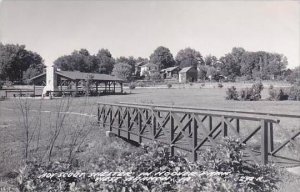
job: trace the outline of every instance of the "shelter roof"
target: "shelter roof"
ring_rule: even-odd
[[[91,78],[92,80],[101,81],[117,81],[121,82],[125,81],[121,79],[111,75],[94,73],[87,73],[76,71],[56,71],[55,73],[60,76],[64,77],[71,80],[84,80],[88,78]],[[41,77],[47,74],[45,73],[43,73],[30,79],[30,81],[32,81]]]

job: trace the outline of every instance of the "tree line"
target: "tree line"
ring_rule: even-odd
[[[90,54],[87,49],[74,50],[71,54],[61,56],[54,61],[54,65],[62,70],[69,71],[76,71],[96,73],[112,74],[128,80],[134,75],[136,65],[141,62],[145,63],[149,62],[157,65],[159,70],[170,67],[177,66],[182,68],[191,66],[199,68],[199,78],[204,79],[208,78],[215,79],[221,75],[227,77],[228,80],[234,80],[238,79],[249,80],[258,78],[264,80],[264,79],[277,78],[281,77],[283,72],[286,68],[288,63],[287,59],[284,55],[277,53],[273,53],[262,51],[251,52],[239,47],[234,47],[230,52],[219,58],[212,55],[207,55],[203,57],[199,51],[188,47],[179,51],[175,57],[167,47],[158,46],[149,57],[149,59],[140,57],[136,58],[132,56],[128,57],[122,57],[114,58],[109,50],[105,49],[101,49],[95,54]],[[38,54],[29,50],[25,49],[25,45],[4,44],[0,43],[0,80],[22,81],[30,78],[38,74],[42,73],[44,67],[44,59]]]

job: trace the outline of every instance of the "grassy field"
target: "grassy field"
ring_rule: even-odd
[[[96,123],[96,118],[88,115],[96,115],[97,107],[97,102],[105,102],[109,103],[122,102],[150,103],[155,104],[188,106],[206,108],[211,108],[265,112],[283,113],[292,114],[300,114],[300,102],[294,101],[270,101],[266,100],[268,96],[268,89],[263,90],[262,97],[262,101],[231,101],[225,100],[226,92],[226,87],[233,85],[231,83],[222,88],[219,88],[212,84],[203,88],[199,83],[193,85],[179,85],[169,89],[163,87],[149,88],[138,88],[133,90],[125,89],[126,95],[118,95],[94,97],[85,97],[65,99],[37,99],[14,98],[3,101],[0,101],[0,141],[1,145],[0,150],[0,173],[5,173],[11,171],[19,165],[23,163],[24,157],[24,144],[26,144],[26,123],[35,128],[28,131],[29,135],[33,135],[30,141],[29,151],[31,159],[47,159],[49,156],[48,152],[51,140],[55,135],[55,131],[61,126],[56,123],[63,120],[63,127],[60,134],[55,142],[55,148],[52,155],[53,159],[59,159],[66,158],[72,153],[80,149],[84,151],[85,156],[93,155],[94,156],[101,152],[102,145],[105,141],[104,130],[99,129]],[[292,131],[299,130],[300,119],[282,119],[284,125],[287,131]],[[23,106],[28,106],[28,120],[24,119],[24,114],[20,111]],[[58,115],[54,112],[62,112],[67,111],[71,113]],[[275,132],[279,138],[281,134],[280,130]],[[70,150],[72,146],[77,148]],[[244,85],[236,87],[244,87]],[[78,140],[74,142],[74,138]],[[289,185],[296,185],[294,183]]]

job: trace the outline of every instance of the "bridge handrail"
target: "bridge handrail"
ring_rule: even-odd
[[[262,115],[270,116],[281,117],[296,118],[300,118],[300,115],[292,114],[273,113],[259,112],[248,111],[238,110],[232,110],[220,109],[214,108],[216,109],[210,108],[202,108],[186,106],[172,106],[166,105],[148,104],[139,103],[123,102],[118,102],[121,104],[136,105],[143,106],[168,108],[177,109],[187,109],[205,111],[211,111],[222,112],[241,113],[245,114]]]
[[[140,109],[147,109],[151,110],[155,109],[159,109],[159,111],[166,112],[172,112],[192,114],[206,115],[218,117],[241,118],[240,119],[248,120],[259,121],[263,120],[274,123],[279,123],[280,121],[279,119],[268,116],[255,116],[249,117],[251,116],[246,116],[235,114],[234,115],[230,114],[215,113],[203,112],[199,112],[199,110],[188,109],[182,110],[185,108],[167,108],[154,106],[138,105],[136,103],[136,105],[117,103],[108,103],[98,102],[98,105],[107,105],[121,107],[128,107]]]

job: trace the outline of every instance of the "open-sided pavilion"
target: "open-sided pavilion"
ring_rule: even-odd
[[[87,73],[76,71],[60,71],[53,67],[48,67],[46,72],[36,76],[30,79],[31,83],[35,86],[36,85],[45,85],[43,92],[43,95],[46,96],[59,93],[60,94],[73,94],[77,95],[86,94],[86,87],[89,86],[90,94],[94,95],[111,94],[123,94],[123,85],[124,81],[121,79],[111,75],[94,73]]]

